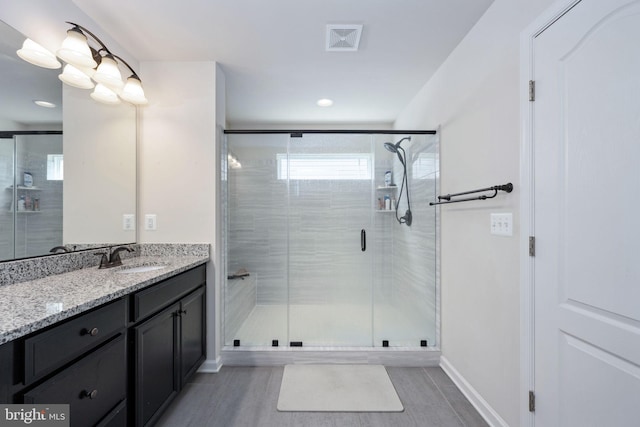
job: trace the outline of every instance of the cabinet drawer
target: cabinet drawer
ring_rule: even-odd
[[[28,384],[88,351],[95,346],[103,342],[125,326],[126,312],[126,299],[120,299],[107,305],[60,324],[55,327],[25,340],[25,384]]]
[[[124,336],[120,336],[33,389],[24,395],[24,402],[30,404],[66,403],[70,405],[70,418],[71,426],[92,426],[105,417],[126,398],[127,374],[125,340]]]
[[[156,312],[190,292],[194,289],[206,282],[206,270],[204,265],[202,265],[161,282],[145,290],[136,293],[133,297],[133,305],[132,321],[136,322]]]

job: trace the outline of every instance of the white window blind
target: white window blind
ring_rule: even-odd
[[[412,163],[412,175],[414,179],[431,179],[439,177],[438,162],[438,157],[436,153],[420,153],[416,159]]]
[[[63,180],[63,154],[47,154],[47,180]]]
[[[365,153],[290,154],[277,154],[278,175],[278,179],[307,180],[368,180],[372,179],[372,164],[371,154]]]

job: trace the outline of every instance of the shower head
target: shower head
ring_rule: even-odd
[[[401,149],[400,144],[405,140],[411,140],[411,137],[405,137],[400,140],[396,143],[394,144],[390,142],[388,142],[384,143],[384,145],[385,149],[393,153],[397,153],[399,148],[400,149]]]
[[[390,142],[385,142],[384,144],[384,148],[389,151],[393,153],[397,153],[397,149],[396,145]]]
[[[409,183],[407,177],[406,152],[401,146],[401,143],[406,140],[411,140],[411,137],[404,137],[396,143],[386,142],[384,144],[384,148],[392,153],[396,153],[399,160],[403,167],[403,178],[395,211],[397,221],[401,224],[405,224],[410,227],[412,223],[412,217],[411,206],[409,196]],[[398,217],[398,205],[402,196],[403,188],[406,189],[407,204],[407,208],[405,215],[402,217]]]

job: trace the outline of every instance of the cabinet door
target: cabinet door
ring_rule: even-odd
[[[181,369],[180,373],[181,383],[181,388],[185,385],[188,379],[197,369],[205,358],[206,349],[205,332],[205,288],[202,287],[181,300],[181,334],[180,338],[181,354]]]
[[[64,403],[70,405],[70,426],[93,426],[104,417],[126,398],[126,357],[124,336],[121,336],[103,347],[88,355],[64,370],[28,392],[24,396],[24,402],[34,404],[45,404]]]
[[[179,351],[177,343],[178,319],[178,311],[181,305],[177,302],[135,328],[135,397],[136,425],[140,426],[153,423],[167,405],[179,391],[178,365],[179,359]]]

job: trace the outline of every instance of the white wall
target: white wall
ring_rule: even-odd
[[[144,87],[149,103],[140,113],[138,215],[139,243],[209,243],[215,246],[217,213],[215,204],[217,187],[218,168],[216,142],[216,88],[217,67],[215,62],[141,62],[141,73],[144,77]],[[216,352],[214,327],[219,312],[211,305],[216,294],[214,263],[210,261],[207,266],[208,318],[208,358],[215,357]],[[144,230],[144,218],[146,214],[157,214],[157,230],[151,231]]]
[[[89,91],[63,85],[64,157],[64,193],[63,244],[89,243],[127,243],[136,241],[136,230],[123,230],[123,214],[136,214],[136,108],[128,103],[112,106],[98,103],[89,96]]]
[[[497,422],[517,426],[519,421],[519,192],[519,90],[526,90],[519,83],[519,33],[550,4],[553,0],[497,0],[396,120],[395,127],[401,129],[434,129],[441,125],[441,193],[452,193],[512,182],[516,188],[512,194],[501,193],[495,200],[470,202],[443,206],[441,212],[442,353],[445,358],[497,414]],[[512,212],[514,219],[513,238],[489,235],[490,212]]]

